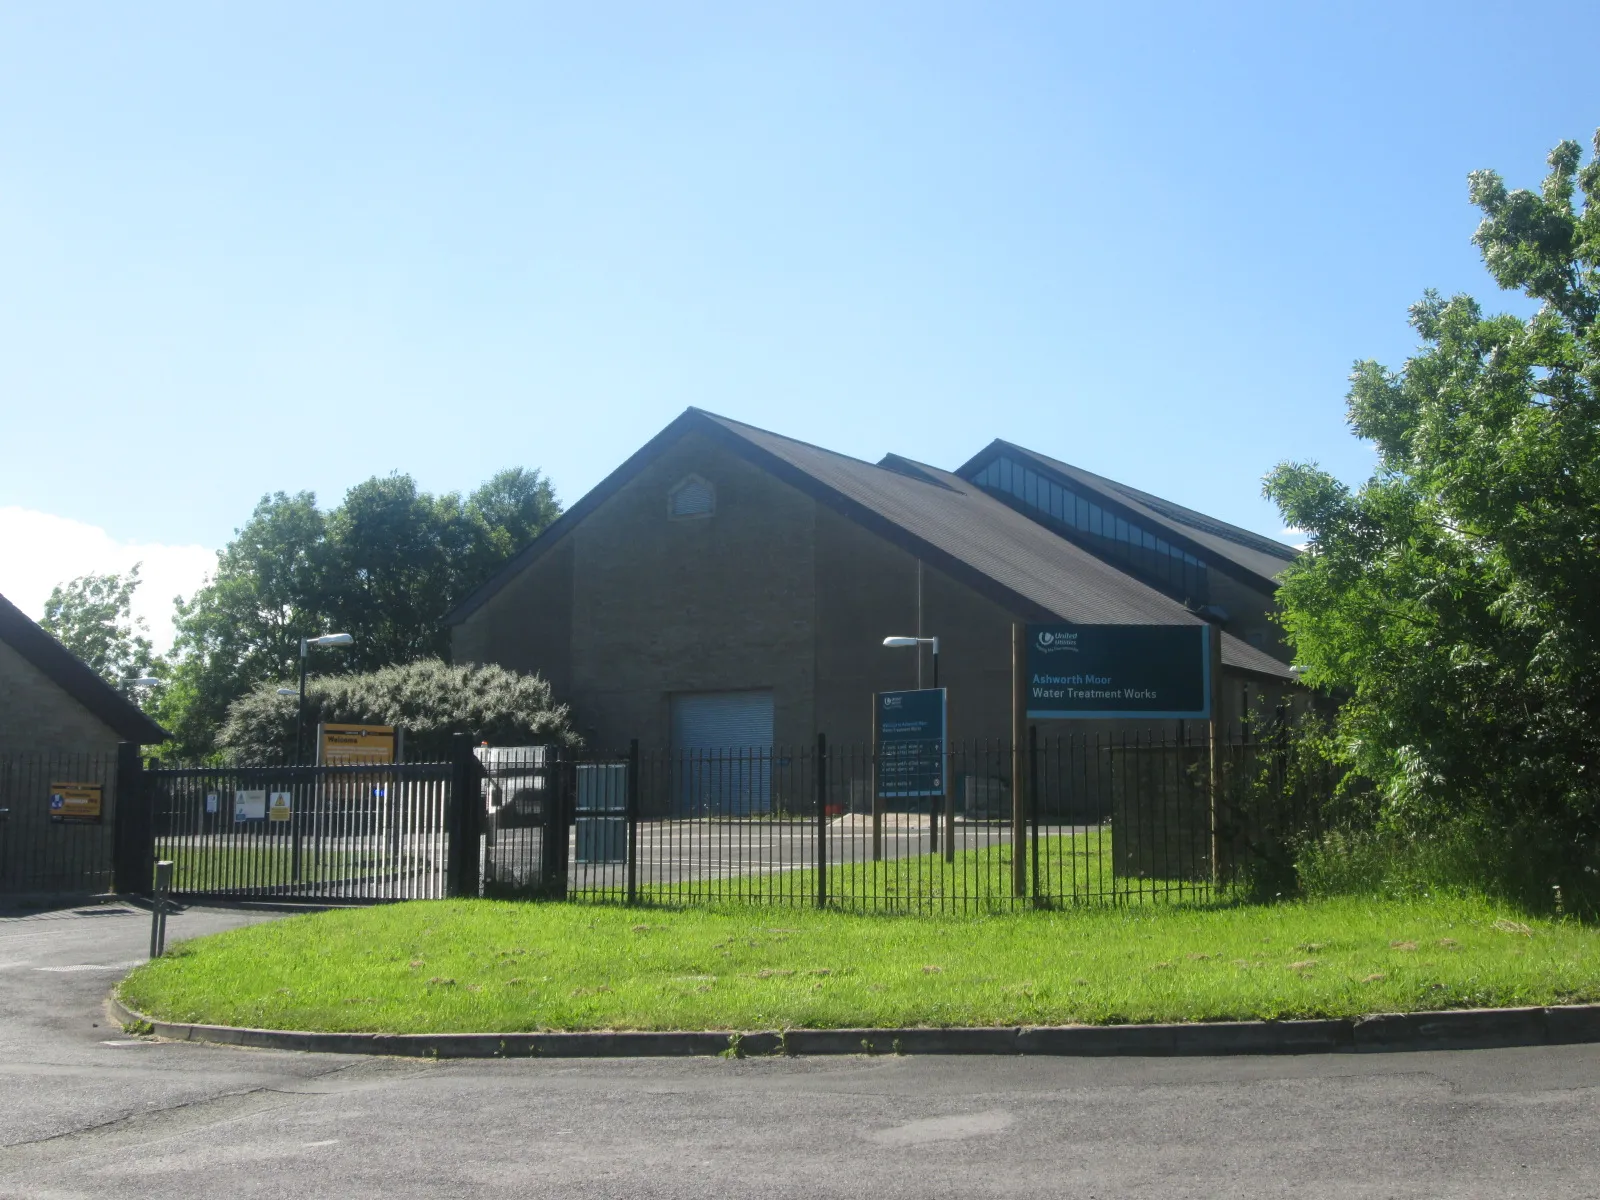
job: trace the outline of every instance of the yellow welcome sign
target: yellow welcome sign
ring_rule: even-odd
[[[318,764],[325,765],[386,764],[397,762],[397,732],[395,726],[356,724],[330,724],[319,725],[318,734]]]

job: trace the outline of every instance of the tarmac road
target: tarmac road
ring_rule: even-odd
[[[238,1050],[133,1039],[107,1023],[102,1001],[111,984],[148,946],[148,914],[119,906],[0,919],[0,1196],[9,1197],[655,1197],[1260,1197],[1592,1197],[1600,1194],[1600,1047],[1230,1059],[941,1058],[426,1062]],[[170,935],[181,938],[267,918],[272,914],[193,909],[170,920]]]

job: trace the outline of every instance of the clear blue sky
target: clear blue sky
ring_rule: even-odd
[[[1258,480],[1277,459],[1311,457],[1356,480],[1370,460],[1343,428],[1345,376],[1356,357],[1401,363],[1412,344],[1404,312],[1428,285],[1499,303],[1471,245],[1466,172],[1492,165],[1521,187],[1537,183],[1548,148],[1600,126],[1600,6],[1585,4],[892,5],[625,5],[9,4],[0,16],[0,501],[104,527],[114,538],[220,546],[265,490],[313,488],[327,504],[371,473],[410,472],[428,489],[468,489],[503,465],[541,467],[571,503],[687,405],[697,405],[866,458],[892,450],[950,467],[1000,435],[1271,534],[1281,529]]]

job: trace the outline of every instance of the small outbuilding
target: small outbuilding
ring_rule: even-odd
[[[110,890],[116,810],[116,778],[119,744],[151,745],[167,740],[168,733],[6,598],[0,595],[0,893],[91,893]]]

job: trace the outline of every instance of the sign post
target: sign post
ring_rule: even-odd
[[[947,694],[944,688],[876,693],[875,702],[874,738],[877,750],[873,811],[877,812],[879,799],[929,799],[930,853],[938,850],[940,817],[947,791]],[[881,854],[881,841],[875,837],[875,850]]]
[[[1028,650],[1031,628],[1014,622],[1012,628],[1012,669],[1013,677],[1011,727],[1011,797],[1012,893],[1014,898],[1022,898],[1027,893],[1025,841],[1027,827],[1025,819],[1025,758],[1023,749],[1024,729],[1027,719],[1033,715],[1029,710],[1030,680]]]
[[[403,744],[403,735],[395,726],[370,724],[322,723],[317,726],[316,762],[320,766],[386,765],[398,762]],[[392,815],[398,792],[398,780],[386,777],[381,785],[373,786],[371,776],[360,779],[324,782],[351,788],[351,794],[371,788],[373,801],[382,803],[378,807],[381,834],[393,824]],[[301,821],[293,822],[293,879],[298,884],[301,871]],[[307,795],[305,806],[310,814],[315,812],[323,805],[323,797]]]
[[[1210,714],[1208,725],[1210,756],[1209,768],[1211,868],[1213,887],[1221,883],[1223,847],[1219,829],[1219,804],[1224,767],[1219,739],[1222,718],[1221,691],[1222,684],[1220,651],[1221,643],[1220,633],[1208,630],[1209,636],[1208,664],[1210,671],[1210,687],[1208,695]]]
[[[1162,626],[1041,624],[1027,627],[1015,704],[1021,709],[1013,716],[1014,740],[1019,748],[1024,719],[1138,719],[1206,722],[1208,731],[1207,843],[1214,881],[1219,868],[1218,807],[1222,764],[1219,737],[1220,636],[1207,624],[1196,619],[1195,624]],[[1013,769],[1017,779],[1023,775],[1020,752]],[[1013,670],[1018,670],[1019,654],[1014,634]],[[1021,827],[1014,824],[1013,839],[1020,845]]]

